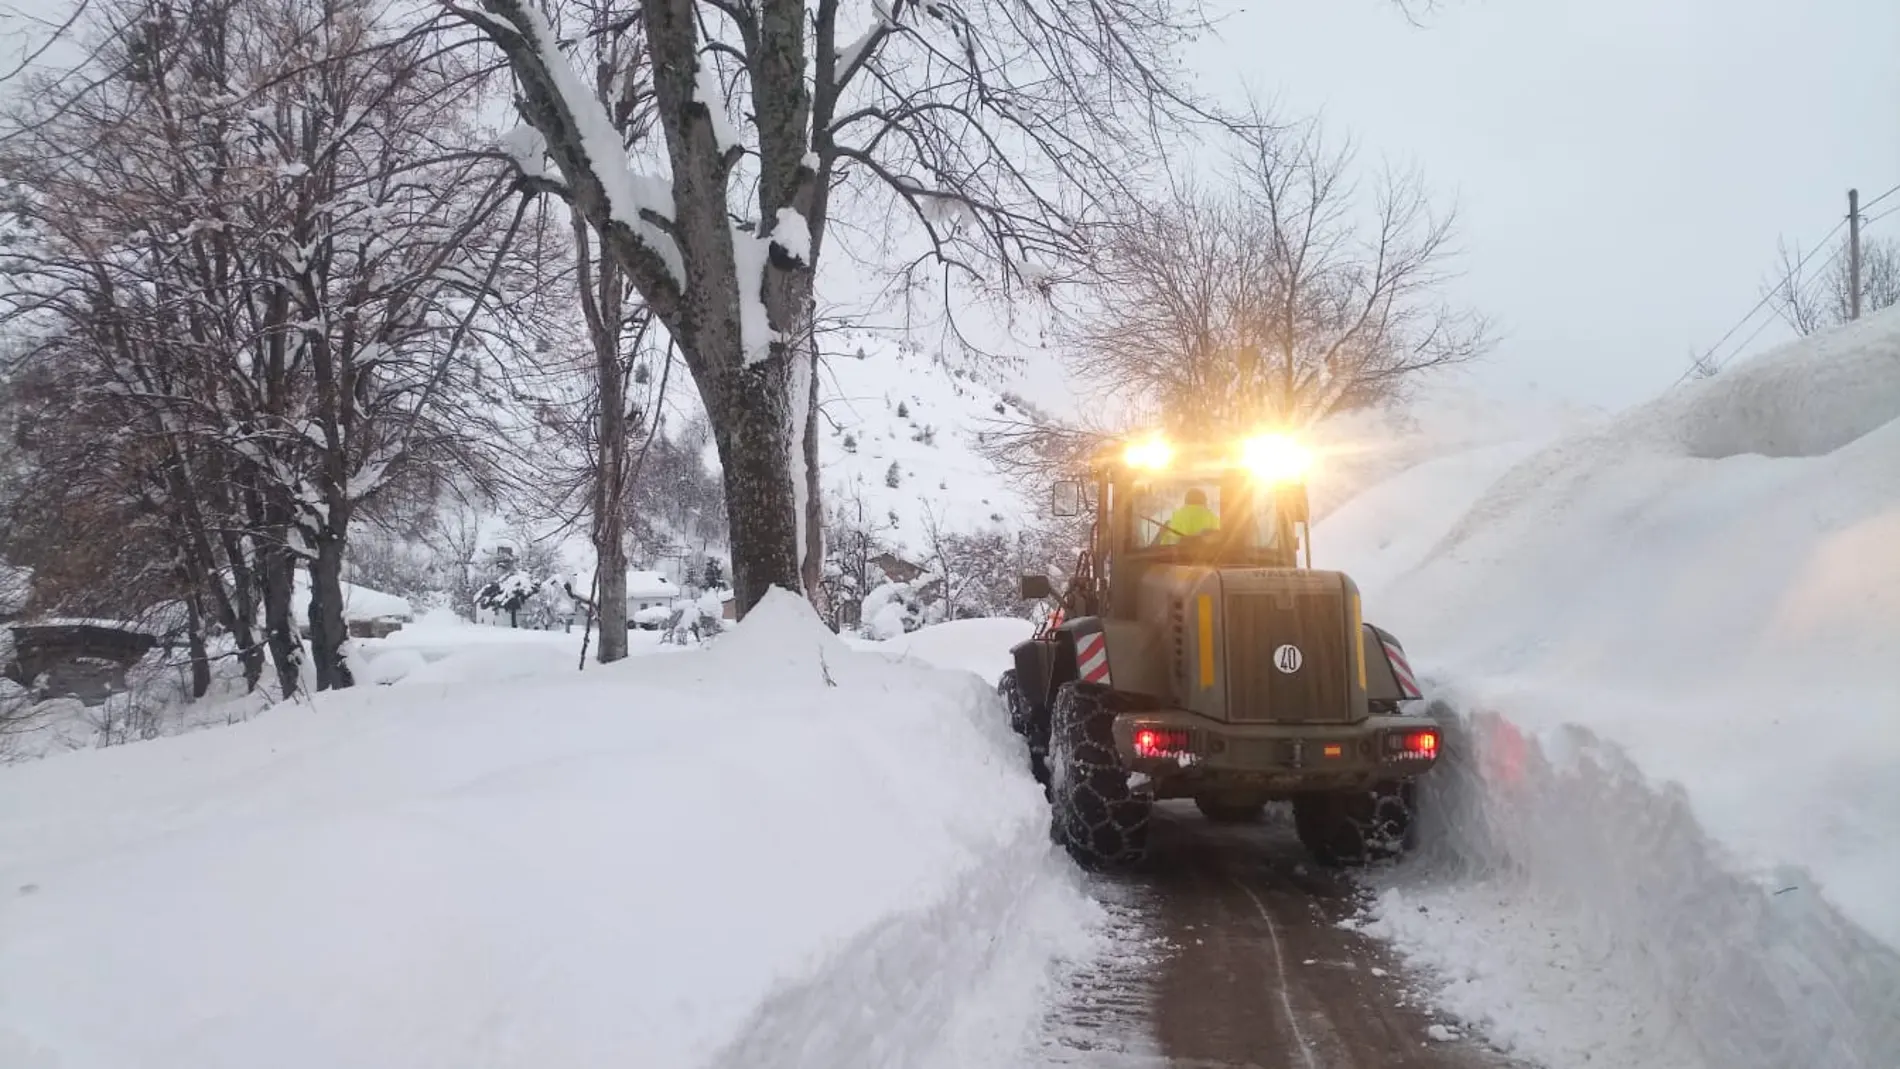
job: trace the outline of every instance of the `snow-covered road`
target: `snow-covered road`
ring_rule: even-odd
[[[1111,1069],[1238,1069],[1249,1066],[1286,1066],[1295,1069],[1502,1069],[1519,1064],[1485,1047],[1421,1003],[1387,946],[1355,929],[1360,893],[1349,877],[1308,864],[1284,807],[1273,807],[1259,825],[1214,825],[1184,803],[1164,803],[1157,812],[1151,858],[1138,873],[1092,879],[1090,891],[1108,904],[1124,936],[1116,957],[1072,979],[1070,991],[1053,1012],[1041,1064]]]

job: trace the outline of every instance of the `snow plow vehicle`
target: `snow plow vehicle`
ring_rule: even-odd
[[[1028,741],[1032,771],[1050,796],[1053,834],[1080,863],[1095,868],[1133,865],[1145,857],[1151,808],[1160,799],[1191,799],[1210,821],[1258,820],[1269,801],[1291,801],[1299,841],[1322,864],[1352,864],[1400,852],[1412,842],[1415,781],[1436,764],[1441,726],[1405,705],[1422,697],[1397,638],[1363,620],[1359,590],[1344,572],[1312,569],[1307,450],[1288,435],[1267,434],[1241,442],[1177,445],[1157,436],[1121,444],[1091,459],[1088,479],[1057,484],[1055,513],[1092,516],[1090,541],[1049,619],[1012,651],[1014,664],[999,683],[1014,729]],[[1025,599],[1058,597],[1047,576],[1022,577]]]

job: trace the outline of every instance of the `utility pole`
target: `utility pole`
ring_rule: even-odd
[[[1861,216],[1857,189],[1849,189],[1848,194],[1849,211],[1848,215],[1849,231],[1849,320],[1858,320],[1861,312]]]

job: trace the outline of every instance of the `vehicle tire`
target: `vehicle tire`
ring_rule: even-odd
[[[1195,804],[1205,819],[1213,823],[1234,824],[1255,823],[1261,820],[1265,811],[1265,803],[1225,803],[1209,799],[1195,798]]]
[[[1049,738],[1048,717],[1039,715],[1018,684],[1018,674],[1012,669],[1005,672],[999,681],[998,690],[1007,705],[1011,730],[1025,738],[1028,745],[1030,770],[1035,780],[1047,790],[1051,778],[1047,761]]]
[[[1380,783],[1370,790],[1330,792],[1296,796],[1293,802],[1296,832],[1303,846],[1315,860],[1324,865],[1358,865],[1382,858],[1396,857],[1416,843],[1415,788],[1410,781]]]
[[[1115,712],[1099,694],[1072,682],[1059,687],[1052,714],[1050,759],[1053,834],[1079,864],[1090,869],[1121,868],[1135,865],[1145,857],[1153,798],[1149,790],[1131,786],[1129,773],[1120,762],[1112,732]]]

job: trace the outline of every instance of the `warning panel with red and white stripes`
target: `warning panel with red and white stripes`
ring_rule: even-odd
[[[1402,695],[1407,699],[1422,699],[1422,692],[1417,684],[1412,670],[1402,650],[1397,643],[1381,637],[1381,643]]]
[[[1101,631],[1078,634],[1076,639],[1078,675],[1083,683],[1106,685],[1111,683],[1105,638]]]

